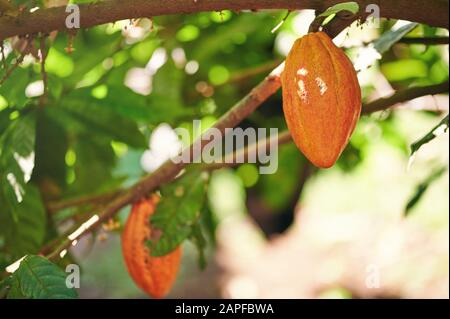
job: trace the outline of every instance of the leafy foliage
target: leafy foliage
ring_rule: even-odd
[[[167,254],[173,250],[192,234],[201,249],[204,246],[203,239],[200,235],[199,229],[196,227],[200,219],[206,193],[206,188],[207,174],[197,171],[188,174],[161,189],[162,198],[157,207],[156,212],[151,219],[152,228],[161,233],[161,236],[149,242],[153,256],[162,256]]]
[[[0,201],[2,209],[0,216],[0,227],[5,238],[5,253],[12,259],[20,257],[27,253],[37,253],[44,239],[46,223],[46,215],[38,189],[33,185],[28,183],[34,166],[35,123],[36,117],[34,112],[29,112],[22,117],[10,123],[1,138],[2,146],[0,157]]]
[[[405,208],[404,213],[405,216],[409,216],[413,209],[419,202],[423,197],[430,186],[430,185],[440,177],[447,171],[447,167],[442,167],[440,168],[435,170],[422,182],[416,186],[416,189],[414,193],[408,201]]]
[[[304,168],[305,159],[298,150],[294,144],[284,146],[279,149],[278,157],[279,165],[278,170],[273,174],[261,175],[257,185],[260,191],[265,204],[276,210],[280,210],[286,207],[294,198],[296,189],[301,173]],[[277,185],[277,191],[273,192],[273,185]]]
[[[448,131],[449,127],[449,115],[447,115],[441,120],[437,126],[436,126],[429,132],[417,141],[412,144],[411,147],[411,156],[412,158],[415,154],[415,153],[419,151],[422,146],[428,143],[433,140],[440,135]]]
[[[385,33],[376,40],[373,44],[374,48],[381,54],[387,52],[392,46],[403,38],[407,34],[419,25],[416,23],[410,23],[403,26],[396,30],[391,30]]]
[[[325,25],[330,21],[338,14],[342,12],[348,12],[352,14],[356,14],[359,10],[359,4],[355,2],[346,2],[342,3],[339,3],[331,7],[327,8],[324,12],[317,16],[317,19],[325,19],[321,25]]]
[[[77,292],[72,288],[67,288],[66,281],[66,274],[56,266],[43,257],[30,255],[26,257],[20,262],[20,266],[13,274],[7,283],[10,287],[7,297],[13,299],[72,299],[77,298]]]
[[[342,11],[348,11],[352,13],[352,14],[356,14],[359,10],[359,6],[358,3],[354,2],[346,2],[344,3],[339,3],[329,8],[319,15],[319,17],[327,17],[331,15],[336,14]]]
[[[23,188],[26,195],[21,203],[14,202],[14,199],[9,202],[5,199],[8,195],[12,198],[13,194],[8,193],[0,197],[0,201],[2,209],[2,214],[0,214],[0,229],[5,240],[5,245],[2,251],[8,258],[11,261],[28,253],[37,253],[42,245],[45,236],[46,226],[46,215],[39,192],[35,186],[27,185]],[[8,210],[4,211],[5,207]]]

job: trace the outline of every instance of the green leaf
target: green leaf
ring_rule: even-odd
[[[106,138],[119,141],[136,148],[146,148],[147,144],[144,135],[140,132],[136,123],[118,114],[108,107],[94,102],[89,102],[82,100],[65,98],[61,105],[49,107],[48,114],[70,133],[78,133],[100,135]]]
[[[153,79],[153,87],[151,95],[159,97],[165,97],[164,105],[166,108],[170,108],[174,107],[178,108],[182,106],[183,102],[182,95],[182,86],[184,78],[184,72],[176,67],[171,58],[157,72]]]
[[[16,68],[12,73],[2,85],[0,85],[0,93],[8,102],[9,106],[17,106],[21,107],[25,105],[28,99],[25,94],[25,90],[31,80],[29,70],[25,69],[21,67]]]
[[[38,252],[45,238],[46,222],[46,215],[40,194],[37,188],[30,184],[24,185],[24,196],[22,201],[18,203],[14,194],[3,179],[1,182],[2,189],[0,191],[4,194],[0,194],[0,206],[2,209],[0,212],[0,229],[5,238],[6,244],[4,248],[11,258],[16,259],[28,254]]]
[[[447,170],[447,169],[446,165],[432,172],[424,181],[417,185],[414,193],[408,201],[404,211],[404,216],[409,216],[412,210],[419,202],[423,197],[431,184],[444,174]]]
[[[78,297],[76,290],[71,288],[68,288],[66,284],[66,274],[59,268],[45,258],[40,256],[27,256],[21,261],[20,266],[12,275],[10,290],[8,294],[8,299],[74,299]]]
[[[161,189],[162,198],[158,205],[155,213],[151,219],[152,228],[156,230],[156,233],[161,233],[160,238],[156,238],[149,241],[152,256],[162,256],[171,252],[192,234],[193,228],[199,221],[206,193],[206,188],[207,174],[195,171],[180,178]]]
[[[388,80],[393,82],[398,81],[402,81],[411,79],[424,78],[428,77],[428,67],[424,61],[417,59],[402,59],[400,60],[396,60],[391,62],[385,63],[381,65],[381,70],[384,75]]]
[[[10,123],[10,114],[14,111],[10,108],[7,108],[0,111],[0,136],[6,130]]]
[[[403,26],[396,30],[391,30],[386,32],[377,39],[373,44],[374,48],[381,54],[386,52],[396,43],[400,40],[407,34],[413,30],[419,23],[410,23]]]
[[[273,41],[269,33],[265,34],[262,32],[259,33],[256,31],[264,29],[264,23],[272,21],[273,17],[271,16],[270,20],[265,20],[263,16],[253,15],[239,15],[228,21],[226,27],[221,27],[212,30],[208,33],[202,33],[201,42],[198,39],[199,45],[197,41],[191,42],[194,44],[189,55],[191,58],[202,63],[209,62],[217,63],[217,56],[225,45],[233,44],[233,38],[238,34],[243,34],[252,35],[252,38],[255,39],[261,36],[268,36],[268,40]],[[242,52],[238,55],[231,55],[230,57],[234,63],[243,56]]]
[[[198,256],[198,263],[201,270],[205,269],[207,264],[205,253],[206,248],[207,244],[206,239],[202,231],[201,225],[200,224],[196,224],[192,227],[192,231],[190,239],[194,244],[197,249],[199,255]]]
[[[14,154],[23,157],[27,157],[34,152],[35,134],[35,112],[30,112],[11,123],[0,140],[2,146],[1,153],[1,159],[0,164],[4,167],[8,164],[10,160],[14,160]]]
[[[63,52],[61,52],[53,47],[49,51],[46,60],[45,64],[46,68],[46,72],[50,74],[56,75],[57,77],[62,78],[68,77],[74,72],[75,66],[70,56]]]
[[[96,30],[81,30],[78,32],[73,44],[75,51],[70,56],[66,54],[73,62],[74,66],[75,66],[71,75],[66,82],[68,87],[74,88],[80,81],[85,80],[91,75],[93,70],[98,67],[101,73],[95,77],[99,77],[107,71],[100,65],[103,61],[119,50],[122,39],[120,33],[111,34],[107,34],[103,32],[99,32],[100,28]],[[67,44],[68,40],[64,35],[58,38],[59,49],[62,53]]]
[[[339,3],[329,8],[324,12],[317,16],[319,17],[325,17],[325,18],[332,15],[335,15],[342,11],[347,11],[353,13],[351,14],[355,14],[359,11],[359,7],[358,3],[354,2],[346,2],[342,3]]]
[[[8,292],[11,285],[11,276],[10,276],[0,281],[0,299],[4,299],[6,296]]]
[[[257,184],[264,202],[268,207],[276,211],[280,211],[285,208],[291,203],[297,187],[305,161],[298,149],[292,144],[286,145],[280,147],[278,155],[278,161],[279,163],[277,171],[273,174],[262,174]],[[274,185],[277,185],[276,190],[274,190]]]
[[[207,203],[206,202],[202,210],[201,223],[201,224],[206,231],[207,233],[208,238],[211,244],[214,246],[216,245],[216,236],[215,236],[218,223],[217,217],[214,214]]]
[[[181,106],[181,98],[169,92],[167,94],[154,92],[149,96],[144,96],[136,93],[127,87],[120,85],[113,84],[108,86],[108,92],[105,98],[101,99],[95,99],[91,93],[91,88],[87,88],[79,89],[70,94],[70,98],[86,101],[84,103],[94,103],[105,107],[130,120],[148,124],[158,124],[162,122],[174,123],[175,119],[182,116],[191,115],[192,113],[190,110]],[[175,82],[169,82],[173,84]]]
[[[415,142],[411,145],[411,157],[413,157],[417,151],[419,151],[422,146],[426,144],[435,139],[435,138],[448,131],[449,127],[449,115],[448,115],[443,119],[441,120],[437,126],[436,126],[429,132],[424,136]]]
[[[36,127],[36,144],[35,149],[36,155],[35,166],[32,177],[39,181],[43,181],[55,183],[58,188],[64,188],[66,181],[66,174],[67,168],[65,160],[69,142],[68,135],[65,131],[64,128],[59,125],[51,118],[47,115],[47,108],[42,108],[38,113]],[[42,187],[40,191],[44,191]]]
[[[35,145],[35,112],[30,112],[11,123],[0,140],[2,147],[0,157],[0,181],[2,190],[6,198],[9,202],[20,203],[26,194],[26,183],[30,180],[34,165],[34,161],[35,155],[34,151]]]
[[[137,94],[127,87],[113,85],[108,87],[108,93],[106,98],[98,102],[101,104],[109,107],[119,114],[120,114],[133,120],[145,122],[147,123],[152,121],[154,117],[155,112],[151,106],[147,104],[147,97],[142,95]]]
[[[111,180],[112,176],[111,171],[115,163],[115,155],[110,143],[99,138],[79,136],[74,143],[73,148],[76,155],[76,162],[74,167],[76,179],[73,187],[74,191],[81,194],[96,192],[101,188],[101,186]]]

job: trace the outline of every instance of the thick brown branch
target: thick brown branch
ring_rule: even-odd
[[[190,0],[109,0],[86,4],[80,4],[81,22],[81,27],[85,28],[125,19],[175,14],[185,14],[209,11],[217,11],[229,9],[234,11],[262,9],[286,9],[290,10],[307,9],[323,10],[337,3],[348,1],[346,0],[325,0],[321,1],[313,0]],[[448,28],[449,24],[448,16],[449,0],[354,0],[360,4],[361,13],[364,15],[366,8],[369,4],[377,4],[380,8],[381,17],[409,20],[427,24],[432,26]],[[63,31],[67,29],[65,22],[67,15],[65,7],[56,7],[54,8],[41,9],[31,13],[24,13],[17,17],[4,16],[0,18],[0,41],[13,36],[40,33],[48,33],[55,30]]]

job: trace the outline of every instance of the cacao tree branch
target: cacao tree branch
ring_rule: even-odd
[[[92,195],[84,196],[57,201],[53,201],[46,203],[47,210],[52,213],[68,208],[76,207],[84,205],[97,204],[102,204],[106,202],[119,195],[123,190],[116,190],[114,191],[97,195]]]
[[[363,106],[362,113],[367,114],[386,109],[400,103],[415,99],[416,98],[429,95],[443,94],[449,92],[449,82],[447,81],[440,84],[420,87],[414,87],[399,91],[388,97],[381,98],[374,101],[370,102]]]
[[[449,37],[446,37],[442,36],[440,37],[405,37],[399,40],[398,43],[411,44],[415,44],[434,45],[448,45],[449,43]]]
[[[21,65],[25,57],[32,45],[33,38],[29,38],[27,42],[24,50],[16,60],[14,64],[8,69],[7,70],[5,66],[5,71],[6,71],[2,78],[0,78],[0,86],[9,78],[14,71],[15,70]]]
[[[321,1],[313,0],[194,0],[190,1],[182,0],[107,0],[79,5],[81,18],[80,27],[86,28],[120,20],[174,14],[188,14],[207,11],[234,10],[232,11],[267,9],[285,9],[290,10],[309,9],[322,10],[348,0],[325,0]],[[379,6],[381,17],[413,21],[431,25],[429,26],[448,28],[449,24],[448,12],[449,0],[354,0],[360,5],[360,14],[365,16],[367,5],[374,4]],[[41,33],[48,33],[52,31],[68,31],[65,21],[69,13],[66,13],[66,7],[43,8],[33,12],[22,12],[17,18],[6,15],[0,17],[0,41],[13,36]]]
[[[242,156],[243,159],[248,158],[249,154],[257,153],[259,148],[267,148],[276,141],[277,145],[281,145],[286,144],[292,141],[289,131],[285,131],[275,136],[270,137],[259,140],[255,143],[235,152],[224,157],[223,160],[208,164],[200,164],[201,169],[211,171],[227,167],[233,167],[239,165],[234,159],[238,157]]]
[[[256,76],[266,74],[271,71],[277,66],[282,63],[282,59],[276,59],[275,61],[271,61],[266,63],[245,69],[237,71],[231,74],[230,78],[225,83],[214,86],[216,87],[222,87],[231,84],[241,83]]]

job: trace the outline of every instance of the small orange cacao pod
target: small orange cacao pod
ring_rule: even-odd
[[[328,168],[334,165],[347,144],[359,118],[361,111],[361,91],[355,70],[350,60],[340,48],[336,47],[330,38],[323,31],[306,35],[296,41],[286,60],[285,69],[282,75],[283,101],[283,109],[288,128],[296,145],[313,164],[321,168]]]
[[[167,294],[175,282],[179,267],[182,253],[181,247],[179,247],[167,255],[159,257],[154,257],[150,255],[150,251],[145,242],[150,239],[152,235],[152,231],[149,219],[154,212],[158,203],[159,199],[158,195],[153,195],[149,198],[143,199],[133,205],[131,212],[126,222],[122,236],[122,251],[127,269],[137,286],[154,298],[162,298]]]

